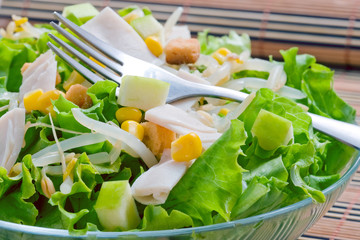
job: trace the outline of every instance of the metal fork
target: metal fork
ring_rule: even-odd
[[[167,103],[190,97],[201,96],[218,97],[242,102],[248,95],[244,93],[220,87],[200,84],[189,82],[155,65],[133,57],[126,54],[112,47],[62,16],[58,13],[54,12],[54,17],[67,27],[81,39],[82,41],[72,35],[57,24],[53,22],[50,23],[56,30],[75,45],[107,67],[108,69],[102,67],[60,39],[50,33],[49,35],[54,41],[83,62],[99,74],[110,80],[117,82],[120,86],[122,76],[127,75],[134,75],[148,77],[158,79],[170,83],[170,89],[167,99]],[[324,117],[310,113],[308,113],[312,119],[313,127],[320,131],[333,137],[360,150],[360,127],[356,125],[351,124]],[[92,83],[105,79],[89,70],[50,42],[48,42],[48,46],[60,57]],[[88,46],[87,43],[93,47]]]

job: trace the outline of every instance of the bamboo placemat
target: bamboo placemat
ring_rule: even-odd
[[[116,9],[135,4],[150,7],[157,19],[163,23],[178,6],[184,6],[184,13],[179,22],[189,25],[190,30],[194,33],[209,28],[211,34],[218,35],[226,34],[232,29],[240,33],[245,32],[249,34],[252,39],[252,55],[256,57],[266,57],[271,54],[276,58],[280,57],[278,49],[286,49],[297,45],[302,53],[307,53],[315,55],[318,62],[331,65],[336,67],[334,86],[340,96],[357,110],[357,121],[360,125],[360,0],[304,0],[300,1],[288,0],[215,0],[147,0],[131,1],[87,0],[100,9],[106,6],[110,6]],[[326,239],[360,239],[360,169],[354,177],[343,194],[331,209],[311,228],[299,239],[303,240]],[[37,0],[4,0],[0,1],[0,27],[6,26],[12,14],[27,16],[34,22],[49,22],[52,18],[52,11],[62,11],[64,6],[71,4],[85,2],[81,0],[55,0],[51,1]]]

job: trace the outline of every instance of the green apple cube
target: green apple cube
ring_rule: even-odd
[[[134,199],[133,199],[130,186],[127,180],[122,180],[120,181],[112,181],[104,182],[101,187],[99,195],[94,208],[98,216],[99,220],[101,224],[105,229],[105,230],[112,231],[119,229],[122,231],[125,231],[136,228],[139,224],[141,220],[138,213]]]
[[[284,118],[266,110],[261,109],[255,121],[251,130],[253,136],[256,136],[258,139],[258,143],[262,149],[270,151],[275,149],[282,145],[287,145],[293,137],[293,131],[292,122]]]
[[[137,76],[133,76],[127,75],[122,78],[118,99],[118,104],[123,105],[121,106],[135,107],[146,111],[152,108],[166,104],[166,99],[169,91],[170,85],[169,83],[159,80],[151,78]]]
[[[77,19],[83,24],[98,14],[99,12],[92,4],[88,3],[80,3],[82,4],[77,4],[64,7],[63,14],[63,16],[70,19],[70,20]]]
[[[135,20],[131,21],[131,25],[142,38],[144,39],[149,36],[153,35],[157,35],[163,30],[163,26],[151,15],[147,15],[142,17],[134,19]]]

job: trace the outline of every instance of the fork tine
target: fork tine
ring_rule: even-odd
[[[72,42],[74,44],[81,49],[90,56],[94,57],[97,60],[115,72],[121,76],[122,74],[120,70],[121,69],[121,65],[117,63],[110,60],[84,43],[64,29],[57,24],[51,21],[50,25],[66,38]]]
[[[60,14],[56,12],[53,13],[57,20],[66,26],[73,32],[83,40],[85,41],[97,49],[116,62],[122,65],[123,65],[123,62],[121,58],[125,54],[120,51],[112,47],[85,30],[81,28],[69,20],[64,17]]]
[[[121,77],[118,76],[112,73],[99,65],[78,51],[57,37],[50,33],[49,36],[57,43],[72,54],[94,70],[102,75],[106,78],[110,80],[112,80],[118,83],[119,85],[121,82]]]
[[[78,62],[50,42],[47,43],[47,44],[50,48],[53,51],[61,58],[71,66],[78,72],[83,76],[89,81],[92,83],[96,83],[98,81],[103,81],[103,79],[94,73],[83,66]]]

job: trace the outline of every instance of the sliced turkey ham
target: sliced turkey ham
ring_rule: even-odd
[[[208,127],[199,120],[190,114],[181,109],[176,107],[169,104],[156,107],[149,110],[145,113],[145,120],[155,123],[172,131],[180,135],[185,135],[191,132],[196,133],[200,138],[202,142],[204,150],[206,149],[222,135],[214,128]]]
[[[121,17],[115,11],[108,7],[106,7],[96,16],[87,22],[83,25],[81,27],[108,44],[117,49],[125,53],[137,58],[141,59],[145,61],[154,63],[157,59],[148,49],[144,41],[134,29]]]
[[[45,92],[55,89],[57,67],[57,63],[55,59],[55,55],[50,50],[43,54],[42,54],[24,71],[23,76],[22,84],[19,90],[19,98],[20,106],[23,106],[23,98],[25,94],[33,90],[37,89],[41,89]]]
[[[21,149],[24,140],[25,128],[25,109],[21,108],[15,108],[10,111],[4,114],[0,119],[0,166],[5,168],[9,172],[12,167],[15,163],[17,159]]]
[[[162,204],[165,202],[169,194],[172,189],[178,182],[185,173],[188,168],[191,164],[191,162],[177,162],[171,159],[170,154],[170,150],[166,149],[163,154],[161,161],[155,165],[138,177],[131,187],[133,196],[137,201],[143,204],[147,205],[154,204],[152,205]]]

